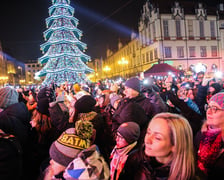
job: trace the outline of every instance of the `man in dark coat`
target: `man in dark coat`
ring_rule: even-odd
[[[162,106],[154,102],[154,103],[148,98],[146,98],[144,94],[141,93],[141,84],[140,80],[136,77],[133,77],[129,79],[125,82],[125,89],[124,93],[127,99],[128,97],[131,101],[136,103],[140,105],[144,110],[149,120],[156,114],[161,112],[165,112],[167,110],[165,105]]]

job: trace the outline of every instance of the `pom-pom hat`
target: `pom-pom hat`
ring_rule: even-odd
[[[96,103],[96,100],[90,95],[85,95],[83,96],[79,99],[77,100],[75,104],[75,108],[78,112],[79,113],[87,113],[92,111]]]
[[[89,121],[84,121],[80,120],[76,122],[76,124],[75,128],[70,128],[63,132],[59,138],[55,141],[52,144],[49,151],[50,157],[56,162],[66,167],[78,154],[81,151],[85,149],[90,147],[90,139],[92,135],[93,131],[93,126],[91,122]]]

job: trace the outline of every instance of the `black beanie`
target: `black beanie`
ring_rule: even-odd
[[[85,95],[83,96],[75,102],[75,108],[78,112],[79,113],[87,113],[92,111],[96,103],[96,100],[90,95]]]
[[[221,91],[222,88],[220,84],[218,83],[212,83],[214,84],[209,85],[215,89],[215,90],[213,94],[215,94]]]
[[[142,91],[141,90],[141,85],[140,81],[137,77],[133,77],[129,79],[125,82],[125,86],[126,86],[138,92]]]
[[[118,129],[117,132],[119,132],[129,144],[133,143],[133,142],[137,141],[140,135],[140,128],[138,124],[134,122],[126,122],[122,124],[121,124]]]

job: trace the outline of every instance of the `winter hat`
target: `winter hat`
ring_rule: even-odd
[[[77,156],[79,152],[89,147],[90,147],[90,141],[89,139],[92,135],[93,130],[93,126],[91,122],[89,121],[81,121],[81,120],[76,122],[76,127],[74,128],[70,128],[63,132],[59,138],[55,141],[52,144],[49,151],[50,156],[53,160],[62,165],[66,167],[67,167],[70,162]],[[82,127],[82,129],[78,128]]]
[[[114,103],[118,100],[119,100],[123,99],[118,95],[114,95],[110,100],[110,104],[114,107]]]
[[[209,101],[209,103],[212,101],[217,102],[215,103],[219,104],[220,107],[222,107],[220,108],[224,110],[224,92],[219,92],[221,93],[217,93],[212,96]]]
[[[109,179],[109,168],[103,157],[101,156],[98,148],[96,145],[92,145],[91,147],[82,151],[78,154],[77,158],[74,159],[67,167],[64,174],[63,175],[64,178],[68,180],[97,180],[95,179],[104,180]]]
[[[49,109],[48,111],[49,105],[49,103],[54,101],[55,99],[54,90],[50,88],[46,87],[45,87],[43,88],[39,91],[39,92],[37,96],[37,110],[41,113],[47,115],[49,115]]]
[[[137,141],[140,135],[140,128],[138,124],[134,122],[126,122],[122,124],[121,124],[118,129],[117,132],[119,132],[129,144],[133,143],[133,142]]]
[[[39,93],[38,91],[37,100],[38,100],[46,98],[48,98],[48,101],[51,102],[55,101],[55,94],[53,89],[48,87],[43,87],[45,88],[40,89]]]
[[[76,83],[76,85],[75,83],[73,87],[75,92],[79,92],[81,89],[78,83]]]
[[[79,99],[77,100],[75,104],[75,108],[78,112],[79,113],[87,113],[92,111],[94,106],[95,106],[96,102],[96,100],[90,95],[85,95],[83,96]]]
[[[125,86],[126,86],[138,92],[142,91],[141,90],[141,86],[140,81],[137,77],[133,77],[129,79],[125,82]]]
[[[1,88],[0,91],[0,108],[4,108],[3,109],[8,107],[9,106],[13,104],[18,103],[18,97],[19,97],[18,93],[15,89],[8,87],[3,87],[5,88]]]
[[[222,88],[220,84],[218,83],[214,83],[209,86],[213,87],[215,89],[214,94],[215,94],[221,91]]]

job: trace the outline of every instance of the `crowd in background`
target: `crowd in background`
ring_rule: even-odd
[[[214,179],[224,177],[224,150],[223,146],[224,138],[224,80],[206,76],[203,72],[199,72],[196,78],[191,77],[187,78],[181,77],[176,78],[171,75],[162,79],[132,77],[122,82],[107,81],[90,84],[78,84],[70,85],[66,82],[60,85],[53,84],[49,86],[28,89],[24,88],[16,89],[9,87],[0,88],[0,179],[27,179],[31,180],[70,179],[85,179],[138,180],[171,179],[185,180],[196,179]]]

